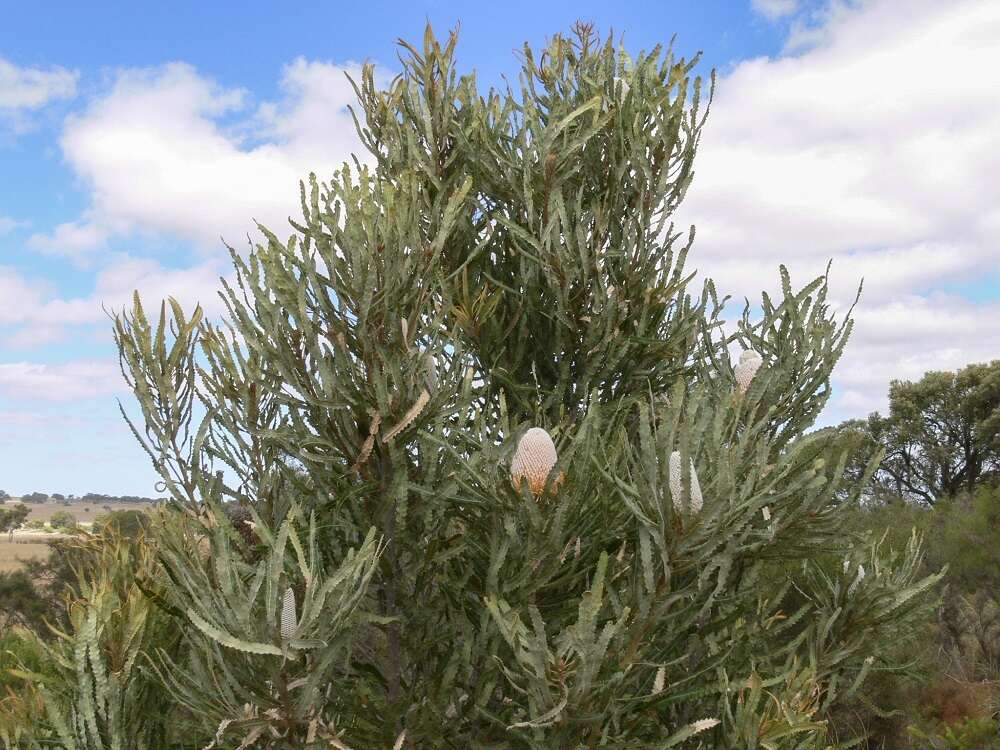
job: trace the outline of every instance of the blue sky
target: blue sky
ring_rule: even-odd
[[[153,474],[122,423],[115,400],[131,403],[117,373],[109,322],[100,307],[120,307],[136,287],[151,301],[169,294],[218,312],[212,293],[228,267],[219,235],[242,246],[254,216],[275,227],[296,208],[298,177],[331,171],[357,146],[344,108],[351,98],[343,73],[370,59],[388,76],[397,70],[395,39],[418,41],[428,20],[440,34],[461,22],[460,65],[476,69],[484,87],[517,70],[514,53],[525,40],[536,46],[579,18],[624,35],[627,48],[636,52],[677,36],[676,49],[687,56],[699,50],[720,75],[718,94],[700,151],[695,182],[677,220],[699,227],[692,262],[739,299],[773,287],[781,261],[803,282],[834,260],[834,296],[843,307],[862,275],[867,284],[854,339],[837,375],[828,421],[882,409],[888,380],[1000,357],[998,258],[1000,243],[1000,102],[1000,6],[995,2],[716,0],[708,2],[582,2],[285,4],[263,3],[54,3],[40,9],[24,2],[5,8],[0,34],[0,342],[0,488],[10,491],[153,493]]]

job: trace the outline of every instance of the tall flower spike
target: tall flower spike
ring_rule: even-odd
[[[655,695],[661,693],[665,689],[666,675],[666,671],[665,666],[660,666],[657,671],[655,676],[654,683],[651,694]]]
[[[669,460],[669,483],[675,509],[679,511],[684,510],[681,502],[682,492],[681,457],[680,451],[673,451]],[[690,465],[690,508],[692,512],[699,512],[703,505],[703,499],[694,463],[692,458]]]
[[[847,592],[848,596],[852,595],[855,590],[861,583],[864,579],[866,574],[863,565],[859,564],[857,573],[855,579],[852,583],[848,588]]]
[[[289,587],[285,591],[283,598],[281,614],[281,624],[280,628],[282,640],[289,640],[294,636],[297,626],[296,602],[293,590]]]
[[[511,480],[518,489],[524,480],[527,480],[532,493],[538,495],[544,489],[547,477],[558,459],[554,444],[549,434],[543,428],[533,427],[526,432],[519,442],[511,463]],[[558,485],[561,477],[553,483],[553,489]]]
[[[746,393],[753,379],[762,365],[763,360],[760,354],[755,351],[749,350],[744,350],[740,356],[739,363],[734,371],[738,387],[740,393]]]
[[[431,398],[430,392],[426,389],[423,389],[415,402],[399,422],[387,431],[383,437],[383,443],[387,444],[394,438],[411,424],[420,414]]]

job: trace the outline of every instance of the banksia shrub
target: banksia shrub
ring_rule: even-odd
[[[548,476],[557,461],[557,453],[553,442],[547,431],[541,428],[533,427],[524,434],[518,443],[511,465],[511,479],[516,488],[520,488],[522,482],[527,481],[531,492],[537,496],[544,490]],[[562,480],[561,476],[553,480],[553,490]]]
[[[264,237],[249,254],[232,252],[236,280],[222,291],[228,318],[221,327],[170,303],[151,321],[139,300],[115,321],[122,371],[138,398],[144,422],[133,426],[172,500],[157,534],[155,612],[179,638],[175,652],[152,644],[141,677],[184,728],[184,748],[504,748],[518,750],[589,747],[828,748],[823,713],[862,682],[882,634],[898,640],[901,621],[933,579],[918,580],[917,548],[883,569],[865,557],[868,574],[846,597],[851,582],[807,575],[819,557],[834,559],[866,542],[843,533],[838,515],[862,490],[824,474],[811,428],[830,395],[830,375],[851,327],[827,306],[825,277],[796,290],[782,268],[780,298],[767,295],[726,335],[717,291],[685,268],[691,247],[668,228],[694,174],[693,159],[709,97],[693,66],[661,46],[634,59],[583,24],[538,52],[525,47],[519,86],[484,93],[455,67],[455,37],[442,44],[428,29],[422,49],[404,44],[401,74],[384,90],[370,65],[356,83],[358,136],[368,153],[331,175],[310,176],[300,191],[302,218]],[[725,354],[733,344],[767,353],[777,383],[752,404],[734,398]],[[677,523],[677,512],[702,512],[700,479],[682,446],[695,447],[700,467],[711,467],[711,503],[692,523]],[[221,515],[231,503],[247,509],[254,525],[245,545]],[[748,388],[762,358],[748,351],[734,373],[740,392]],[[64,714],[94,694],[87,683],[57,695]],[[522,493],[560,489],[547,503],[515,503],[510,482]],[[547,430],[534,426],[510,449],[521,425],[544,424],[561,437],[561,458]],[[89,620],[72,652],[88,658]],[[560,462],[573,466],[573,482],[555,476]],[[94,667],[94,685],[119,667]],[[143,713],[123,692],[129,717]]]

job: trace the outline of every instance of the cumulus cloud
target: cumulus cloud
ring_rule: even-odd
[[[0,335],[0,343],[9,348],[30,349],[63,340],[71,331],[87,326],[108,325],[108,314],[122,310],[131,304],[133,292],[138,291],[145,306],[156,308],[163,299],[174,296],[189,312],[199,303],[208,315],[218,315],[224,310],[217,293],[221,288],[220,279],[232,270],[222,260],[207,260],[195,265],[179,268],[166,267],[156,260],[120,255],[95,275],[91,293],[75,297],[59,297],[50,285],[41,280],[26,278],[10,267],[0,267],[0,298],[6,301],[0,308],[0,326],[11,326],[15,329],[7,335]],[[104,340],[108,340],[111,333],[104,329]]]
[[[80,360],[59,364],[46,364],[27,362],[0,363],[0,392],[12,399],[34,399],[46,401],[74,401],[112,393],[122,390],[125,385],[116,363],[110,360]]]
[[[50,290],[49,284],[41,280],[24,278],[12,267],[0,266],[0,318],[0,325],[7,325],[22,322],[32,309],[36,307]]]
[[[59,224],[50,234],[40,233],[32,235],[28,240],[28,246],[42,251],[47,254],[77,257],[103,245],[109,234],[107,228],[98,223],[86,221],[72,221]]]
[[[901,297],[893,302],[858,310],[855,331],[844,358],[837,369],[837,392],[826,420],[831,422],[864,415],[876,410],[884,411],[886,407],[886,391],[889,379],[917,380],[926,372],[955,370],[969,363],[1000,359],[1000,328],[985,322],[1000,318],[1000,300],[976,304],[955,295],[935,294],[924,297]]]
[[[791,0],[753,0],[756,10],[771,19],[795,14],[784,55],[743,61],[721,80],[700,148],[694,184],[677,218],[699,228],[691,263],[738,299],[775,286],[777,264],[786,263],[799,283],[822,273],[831,258],[835,303],[846,309],[862,276],[865,284],[855,335],[836,375],[837,398],[830,412],[841,418],[882,406],[890,377],[919,377],[926,368],[950,368],[1000,355],[1000,342],[982,321],[995,319],[1000,301],[973,302],[933,291],[996,274],[1000,232],[1000,152],[995,145],[1000,126],[1000,5],[984,0],[911,0],[904,11],[892,0],[832,1],[809,14]],[[109,89],[67,122],[61,143],[65,160],[91,192],[88,210],[29,243],[42,251],[80,258],[105,247],[91,293],[61,299],[35,281],[0,277],[0,290],[27,303],[0,311],[1,319],[22,327],[9,341],[23,346],[46,341],[66,328],[103,322],[102,304],[121,308],[136,285],[152,300],[172,293],[213,305],[218,276],[228,270],[219,237],[241,246],[254,218],[280,232],[297,212],[297,182],[311,171],[327,176],[358,146],[347,107],[354,95],[343,74],[353,67],[298,59],[284,69],[280,97],[257,104],[249,92],[224,87],[181,62],[150,69],[119,71]],[[146,234],[183,240],[203,250],[204,261],[179,270],[154,260],[108,255],[106,245],[116,238]]]
[[[37,109],[54,100],[74,97],[79,73],[58,67],[47,69],[19,67],[0,57],[0,110],[24,110]]]
[[[751,0],[751,4],[754,10],[770,20],[775,20],[795,13],[798,8],[798,4],[797,0]]]
[[[919,377],[928,368],[950,368],[1000,355],[1000,339],[982,331],[998,310],[993,302],[974,303],[931,291],[997,274],[1000,241],[1000,153],[995,144],[1000,125],[1000,4],[981,0],[947,3],[913,0],[904,9],[888,0],[859,3],[832,2],[807,26],[795,26],[789,41],[798,54],[744,61],[721,79],[696,162],[695,180],[677,219],[698,226],[698,238],[691,262],[734,296],[756,298],[760,289],[776,287],[776,265],[784,262],[800,282],[821,274],[831,258],[834,294],[842,308],[851,301],[862,276],[866,286],[857,314],[856,334],[835,377],[840,396],[833,410],[840,414],[883,405],[889,377]]]
[[[0,215],[0,236],[19,228],[26,226],[26,222],[17,221],[9,217]]]
[[[346,108],[355,98],[345,73],[359,74],[360,68],[298,59],[283,70],[281,100],[251,107],[247,91],[224,88],[185,63],[174,63],[151,69],[119,71],[110,91],[68,121],[61,142],[65,159],[91,191],[91,204],[84,215],[31,239],[30,245],[51,253],[79,257],[102,247],[109,237],[136,232],[180,238],[207,252],[223,250],[220,237],[237,246],[254,230],[254,219],[281,234],[288,230],[287,217],[298,215],[298,183],[311,172],[327,177],[358,147],[352,119]]]

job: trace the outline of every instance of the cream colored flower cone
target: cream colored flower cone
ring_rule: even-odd
[[[538,496],[544,490],[547,478],[557,461],[557,453],[550,435],[543,428],[533,427],[526,432],[519,442],[511,463],[511,480],[518,489],[526,480],[532,493]],[[563,480],[561,475],[553,483],[553,490]]]
[[[763,363],[763,360],[760,354],[751,350],[747,350],[742,352],[739,363],[734,371],[738,387],[740,393],[746,393],[749,388],[752,381]]]

